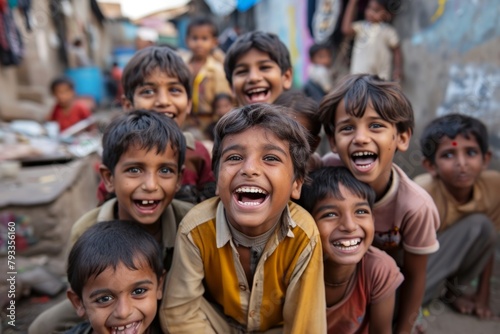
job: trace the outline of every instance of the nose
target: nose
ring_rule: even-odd
[[[465,155],[461,153],[460,153],[458,154],[457,155],[457,159],[456,161],[458,166],[461,167],[465,167],[467,164],[467,159]]]
[[[130,298],[122,297],[117,297],[117,299],[113,313],[116,319],[127,319],[132,315],[133,309],[132,305],[129,299]]]
[[[249,71],[249,76],[248,78],[249,82],[256,82],[260,81],[262,77],[260,71],[256,68],[250,68]]]
[[[157,190],[158,188],[157,175],[154,173],[145,173],[143,182],[142,184],[142,188],[146,191],[153,192]]]
[[[355,144],[361,144],[359,145],[365,144],[369,142],[370,138],[365,130],[361,128],[357,128],[355,131],[354,136],[354,140],[353,140]]]
[[[155,101],[155,105],[159,107],[161,107],[166,106],[170,104],[170,100],[169,95],[166,89],[158,89],[157,96]]]
[[[352,216],[352,215],[347,214],[342,216],[339,229],[342,231],[349,233],[351,233],[357,230],[358,226]]]
[[[258,162],[254,159],[250,158],[246,158],[242,165],[241,170],[241,174],[247,176],[247,177],[251,177],[260,175],[260,170]]]

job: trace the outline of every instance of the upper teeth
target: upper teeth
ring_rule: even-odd
[[[265,194],[267,193],[263,190],[259,188],[255,187],[241,187],[234,190],[238,193],[260,193]]]
[[[156,201],[152,200],[148,200],[150,201],[146,200],[143,200],[142,203],[144,205],[148,204],[152,204]]]
[[[356,152],[351,155],[355,156],[371,155],[374,155],[374,153],[366,151],[362,152]]]
[[[113,327],[113,329],[115,329],[121,331],[125,329],[125,328],[129,328],[133,326],[135,323],[136,322],[132,323],[131,323],[124,326]]]
[[[263,92],[267,91],[267,88],[256,88],[252,89],[246,92],[249,94],[251,94]]]
[[[362,240],[359,238],[354,238],[356,239],[346,240],[342,240],[334,242],[335,245],[341,245],[345,247],[347,247],[352,246],[357,244]]]

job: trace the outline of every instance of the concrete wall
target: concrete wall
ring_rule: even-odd
[[[421,156],[416,144],[424,126],[434,118],[452,112],[464,113],[482,120],[488,127],[490,142],[494,156],[491,167],[500,170],[500,8],[498,0],[421,0],[415,1],[403,0],[403,4],[397,13],[394,24],[401,36],[405,63],[404,67],[405,77],[403,87],[414,107],[416,120],[416,130],[410,150],[398,158],[399,163],[412,176],[422,171],[420,166]]]

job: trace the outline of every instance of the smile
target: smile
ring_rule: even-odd
[[[234,192],[235,197],[238,203],[243,206],[257,206],[265,202],[265,201],[269,195],[267,191],[263,190],[262,188],[250,186],[244,186],[236,189]]]
[[[135,321],[137,322],[133,322],[126,325],[120,326],[115,326],[111,327],[112,331],[111,330],[112,334],[134,334],[138,333],[138,329],[140,324],[141,324],[141,321]]]
[[[270,90],[267,88],[256,88],[248,90],[245,93],[248,99],[251,103],[263,102],[267,101],[270,95]]]
[[[159,200],[133,200],[134,204],[142,211],[152,211],[156,209],[161,201]]]
[[[354,251],[359,248],[359,246],[361,243],[361,238],[354,238],[352,239],[344,239],[338,240],[331,242],[332,246],[341,251],[342,252],[350,252]]]
[[[366,170],[373,166],[374,162],[378,159],[378,155],[372,152],[366,151],[362,151],[360,152],[354,152],[351,156],[351,158],[354,163],[358,169],[362,170]]]

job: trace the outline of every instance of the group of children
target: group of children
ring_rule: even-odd
[[[495,238],[500,225],[500,204],[493,192],[500,184],[500,173],[486,170],[490,156],[485,128],[479,121],[461,114],[442,117],[430,123],[422,137],[422,151],[429,174],[417,179],[419,186],[392,162],[397,151],[407,151],[414,127],[413,109],[398,84],[367,74],[351,75],[338,82],[319,104],[292,90],[292,68],[287,47],[273,34],[256,31],[240,36],[227,52],[224,62],[225,75],[239,106],[222,116],[214,126],[212,157],[199,158],[203,145],[181,129],[193,108],[189,67],[174,51],[166,47],[148,47],[136,53],[122,73],[126,112],[111,122],[103,136],[102,192],[115,195],[77,221],[71,232],[68,268],[68,299],[41,314],[30,327],[29,333],[55,332],[69,329],[68,333],[239,333],[254,332],[277,333],[412,333],[422,303],[441,296],[462,313],[474,313],[483,318],[491,316],[488,297]],[[316,153],[321,125],[325,128],[333,153],[322,160]],[[466,296],[459,288],[478,275],[480,284],[475,296]],[[194,205],[173,198],[186,192]],[[208,31],[193,29],[201,40]],[[82,320],[84,316],[88,322],[68,329]]]

